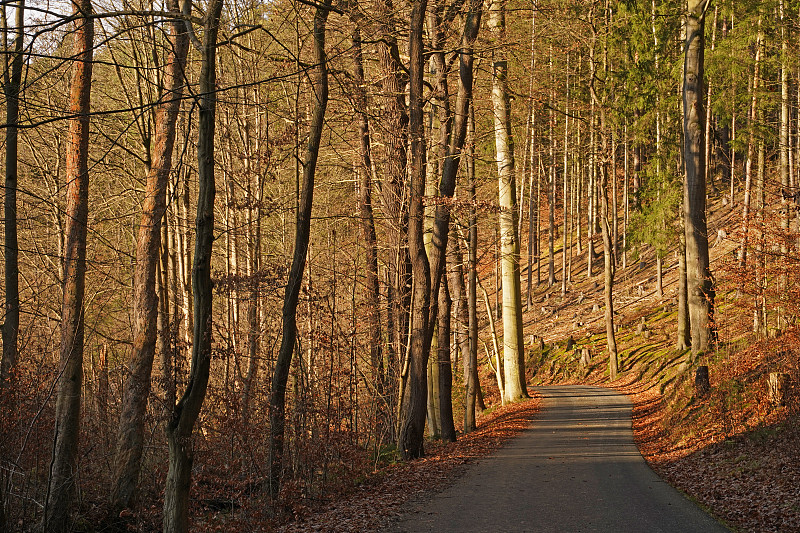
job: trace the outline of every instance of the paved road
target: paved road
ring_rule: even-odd
[[[601,532],[605,533],[646,532],[690,533],[695,532],[723,532],[728,530],[658,477],[646,464],[634,444],[631,426],[631,406],[627,397],[609,389],[581,386],[538,387],[543,397],[542,409],[528,430],[492,456],[474,465],[452,486],[425,502],[416,503],[414,509],[393,526],[395,532]]]

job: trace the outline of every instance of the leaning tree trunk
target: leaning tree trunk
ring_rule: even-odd
[[[214,203],[216,192],[214,168],[214,144],[216,97],[215,89],[216,77],[215,63],[218,31],[223,0],[212,0],[206,16],[202,47],[202,62],[199,87],[199,117],[197,155],[198,169],[198,190],[195,252],[192,273],[193,297],[193,333],[191,367],[186,390],[173,411],[171,419],[167,422],[167,437],[169,453],[169,467],[165,484],[163,516],[163,532],[168,533],[183,533],[188,531],[188,508],[193,458],[192,441],[192,431],[201,409],[205,397],[209,376],[211,358],[212,304],[211,260],[214,234]]]
[[[515,217],[517,212],[513,141],[511,130],[509,96],[507,88],[507,62],[499,48],[493,64],[493,78],[492,101],[494,113],[496,156],[499,177],[500,221],[502,256],[503,310],[503,352],[505,379],[505,401],[512,402],[528,396],[526,388],[524,360],[521,296],[519,260],[519,245]],[[505,6],[502,0],[493,0],[489,8],[489,27],[497,44],[504,45],[505,35]]]
[[[270,403],[270,494],[273,499],[278,496],[282,479],[285,426],[285,406],[286,388],[297,334],[296,313],[309,244],[315,173],[328,99],[328,73],[325,49],[326,25],[331,3],[327,0],[317,8],[314,18],[314,73],[311,92],[314,96],[314,106],[310,126],[308,145],[304,157],[302,187],[297,218],[294,253],[284,299],[282,340],[274,370]]]
[[[66,169],[67,197],[61,342],[58,391],[55,409],[55,435],[44,512],[43,529],[48,532],[66,531],[69,527],[69,512],[75,490],[75,478],[83,375],[84,329],[84,306],[89,175],[88,170],[89,131],[89,116],[93,50],[94,22],[90,0],[73,3],[76,20],[73,56],[76,60],[73,69],[69,101],[71,115],[66,153]]]
[[[114,462],[114,481],[110,499],[112,516],[118,516],[121,510],[132,506],[140,470],[144,439],[144,421],[151,384],[152,369],[156,346],[159,299],[156,293],[156,270],[160,267],[161,228],[166,210],[166,196],[172,164],[176,122],[181,102],[189,38],[183,21],[176,19],[171,22],[168,48],[170,52],[165,66],[163,103],[159,107],[156,116],[152,167],[148,170],[145,195],[137,240],[136,259],[133,277],[133,340],[129,369],[130,375],[125,381]],[[181,12],[177,0],[172,0],[170,8],[173,13]]]
[[[20,315],[17,222],[18,139],[18,125],[21,82],[23,65],[24,17],[25,0],[18,0],[16,4],[15,22],[17,34],[14,41],[11,59],[10,77],[6,77],[3,85],[6,101],[6,158],[4,202],[5,302],[5,320],[2,326],[3,353],[0,363],[0,390],[4,387],[7,381],[13,377],[18,357],[18,336]]]
[[[714,286],[709,264],[706,212],[706,189],[704,177],[704,147],[706,140],[704,134],[705,113],[703,99],[704,53],[704,31],[705,11],[710,0],[688,0],[689,9],[686,20],[686,37],[683,88],[685,177],[683,190],[684,194],[684,214],[686,243],[687,289],[692,341],[692,353],[694,359],[710,348],[713,339]]]

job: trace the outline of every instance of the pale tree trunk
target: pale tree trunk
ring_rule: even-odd
[[[552,287],[555,283],[555,255],[554,251],[555,239],[555,207],[557,186],[556,179],[555,142],[554,129],[555,131],[554,100],[554,89],[550,91],[549,99],[548,122],[549,169],[548,174],[548,190],[547,190],[548,202],[548,287]],[[554,84],[553,67],[553,51],[551,45],[549,51],[549,74],[551,86]]]
[[[474,106],[471,102],[469,109],[468,133],[469,137],[467,148],[468,155],[466,163],[469,191],[470,206],[468,215],[469,219],[468,260],[468,297],[469,365],[470,369],[467,380],[466,405],[464,424],[464,433],[476,430],[475,410],[479,387],[477,367],[478,335],[477,296],[477,265],[478,237],[477,224],[478,218],[474,155]]]
[[[755,284],[756,292],[754,304],[753,325],[753,333],[762,337],[766,335],[767,326],[766,303],[764,294],[766,287],[764,245],[765,238],[764,223],[764,168],[765,164],[764,141],[759,139],[756,187],[756,224],[758,231],[755,253]],[[759,112],[759,119],[763,122],[763,116]]]
[[[18,359],[18,338],[20,315],[17,220],[18,150],[18,125],[21,84],[23,64],[24,18],[25,0],[17,0],[15,7],[15,29],[16,33],[11,54],[10,77],[6,68],[2,87],[6,98],[6,143],[4,204],[5,302],[5,320],[2,326],[3,353],[0,363],[0,392],[4,388],[7,382],[14,379],[14,373]],[[8,27],[2,29],[7,40]],[[3,502],[0,497],[0,509]],[[7,406],[13,409],[13,404]],[[0,519],[0,528],[3,523]]]
[[[514,153],[507,79],[507,63],[500,48],[494,52],[492,100],[494,114],[495,142],[499,181],[500,224],[502,255],[503,305],[503,350],[505,385],[504,396],[506,401],[512,402],[528,396],[526,387],[524,359],[518,236],[516,234],[516,193],[514,165]],[[493,0],[489,9],[489,28],[497,44],[505,44],[505,6],[502,0]]]
[[[790,128],[789,91],[789,58],[787,22],[785,12],[784,0],[779,0],[779,7],[781,42],[781,109],[779,135],[779,170],[781,185],[784,190],[788,191],[790,186],[791,164]],[[784,233],[788,233],[789,227],[789,208],[787,196],[782,193],[781,197],[780,226]],[[782,330],[786,325],[785,309],[781,305],[778,309],[778,328]],[[783,272],[778,279],[778,290],[782,293],[786,290],[788,282],[788,276]],[[786,257],[788,250],[786,241],[781,239],[781,256]]]
[[[441,426],[439,404],[440,397],[439,392],[439,384],[440,386],[438,361],[439,349],[438,327],[434,326],[434,330],[430,349],[431,355],[428,360],[427,375],[427,414],[426,419],[429,437],[433,439],[439,439],[441,436]]]
[[[214,143],[216,100],[215,86],[216,82],[215,62],[218,30],[223,0],[213,0],[209,5],[205,20],[202,47],[202,63],[199,82],[199,117],[197,155],[198,173],[198,192],[194,262],[192,271],[194,328],[193,333],[191,366],[186,390],[176,406],[167,425],[167,437],[169,453],[169,467],[165,484],[163,515],[163,532],[168,533],[185,533],[188,529],[189,492],[193,459],[192,434],[194,425],[198,417],[205,397],[211,363],[212,303],[211,260],[213,246],[215,185],[214,164]]]
[[[758,104],[758,94],[760,78],[760,65],[762,53],[763,37],[761,26],[762,22],[761,16],[758,18],[758,31],[753,76],[751,86],[751,102],[748,119],[749,132],[748,139],[747,159],[745,165],[745,184],[742,209],[742,223],[740,247],[738,253],[738,259],[740,267],[745,267],[747,260],[747,252],[750,224],[750,211],[752,183],[752,169],[755,156],[755,132]]]
[[[568,236],[570,235],[569,226],[569,170],[568,166],[569,130],[569,88],[569,54],[567,54],[566,63],[567,72],[565,85],[566,85],[564,126],[563,167],[562,210],[563,214],[562,225],[562,274],[561,293],[562,297],[566,295],[567,283],[570,277],[568,269]]]
[[[713,281],[709,266],[709,259],[706,214],[706,190],[704,178],[704,161],[703,157],[705,141],[704,132],[705,111],[703,101],[704,53],[704,27],[705,13],[709,0],[689,0],[686,22],[686,36],[684,74],[683,78],[684,144],[685,177],[684,184],[684,212],[686,243],[687,289],[692,341],[692,353],[694,359],[709,349],[714,339],[713,327],[714,293]]]
[[[619,364],[614,326],[613,288],[616,268],[614,262],[609,219],[609,205],[607,193],[608,177],[608,163],[603,160],[600,172],[601,181],[600,186],[601,221],[601,231],[603,240],[604,260],[604,287],[605,321],[607,341],[607,346],[609,353],[609,371],[611,381],[616,380],[619,369]]]
[[[713,143],[711,140],[711,122],[712,94],[712,85],[710,81],[707,82],[707,100],[706,104],[707,112],[707,117],[705,125],[705,132],[706,144],[704,153],[705,169],[705,181],[710,184],[712,192],[716,194],[717,190],[712,172],[711,157],[711,150]],[[714,16],[712,26],[712,30],[711,51],[715,49],[719,4],[714,7]]]
[[[91,0],[81,0],[72,4],[76,27],[73,36],[73,55],[75,59],[70,86],[69,107],[71,116],[66,151],[66,213],[62,319],[58,390],[55,408],[55,434],[43,518],[43,530],[47,532],[69,531],[69,513],[76,487],[78,444],[83,373],[84,333],[84,307],[89,178],[88,169],[90,95],[92,77],[94,23]]]
[[[464,372],[465,411],[464,416],[464,433],[470,431],[468,421],[471,416],[474,426],[475,408],[475,391],[472,376],[473,368],[470,356],[469,327],[469,314],[467,296],[467,289],[464,282],[463,255],[457,233],[456,228],[452,226],[448,246],[448,284],[455,307],[453,313],[455,317],[455,334],[457,347],[461,355]]]
[[[310,226],[316,168],[328,99],[328,78],[327,59],[325,49],[326,25],[331,3],[326,0],[316,8],[313,25],[314,65],[311,87],[314,104],[309,130],[309,137],[303,164],[302,190],[298,205],[294,253],[286,288],[282,313],[283,323],[281,343],[274,369],[270,402],[270,465],[269,482],[270,496],[274,499],[278,497],[282,480],[285,431],[285,418],[286,388],[297,337],[296,313],[310,238]]]
[[[431,301],[431,272],[423,240],[423,222],[424,214],[423,199],[425,188],[426,153],[423,118],[423,80],[424,70],[423,47],[423,27],[427,6],[427,0],[415,0],[412,5],[409,39],[409,133],[411,144],[409,223],[408,236],[413,278],[413,295],[408,386],[402,399],[402,408],[398,447],[404,459],[418,458],[424,456],[424,432],[427,390],[426,374],[431,338],[428,324]]]
[[[152,166],[148,171],[145,194],[137,239],[136,260],[133,276],[133,338],[131,354],[128,366],[129,377],[125,380],[114,461],[113,485],[110,500],[112,517],[118,516],[120,511],[133,505],[139,474],[144,441],[144,422],[151,385],[152,368],[156,348],[159,301],[156,291],[156,271],[160,268],[162,225],[166,211],[166,196],[172,164],[175,135],[175,127],[183,90],[188,38],[184,23],[176,19],[170,24],[169,47],[170,52],[165,66],[163,103],[159,106],[156,117]],[[179,12],[179,4],[173,0],[169,8],[173,12]]]

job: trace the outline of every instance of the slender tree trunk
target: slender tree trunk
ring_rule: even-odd
[[[152,165],[148,172],[145,195],[137,240],[136,261],[133,276],[133,342],[128,369],[130,373],[125,381],[114,461],[114,480],[110,500],[112,517],[118,516],[120,511],[133,505],[140,470],[144,439],[144,422],[151,385],[152,369],[157,340],[159,299],[156,290],[156,271],[160,268],[161,231],[166,211],[166,196],[172,164],[176,123],[184,86],[184,73],[189,41],[184,22],[177,19],[171,22],[168,48],[170,52],[165,66],[163,103],[159,107],[156,117]],[[175,13],[181,11],[177,1],[171,1],[170,10]]]
[[[687,350],[691,345],[691,329],[689,317],[687,286],[686,242],[684,222],[681,217],[680,224],[681,234],[680,234],[678,251],[679,259],[678,286],[677,305],[677,336],[676,349],[681,350]]]
[[[0,392],[9,381],[14,379],[14,373],[18,359],[18,337],[20,317],[19,280],[19,254],[17,232],[18,141],[18,127],[21,84],[23,64],[24,18],[25,0],[17,0],[15,7],[15,35],[11,56],[10,77],[7,71],[3,81],[3,88],[6,99],[6,143],[4,204],[5,302],[5,320],[2,326],[3,353],[0,363]],[[6,405],[13,410],[13,405]],[[0,508],[3,501],[0,497]]]
[[[761,28],[762,19],[759,15],[758,24],[758,31],[753,76],[751,86],[751,102],[748,119],[749,127],[747,157],[745,165],[745,185],[742,209],[742,225],[740,246],[737,257],[741,267],[745,267],[747,260],[747,252],[750,224],[750,212],[752,181],[752,173],[753,161],[756,156],[755,145],[756,141],[755,132],[758,109],[758,96],[760,77],[760,65],[762,52],[763,36]]]
[[[563,169],[562,210],[563,214],[562,225],[562,274],[561,293],[562,297],[566,295],[567,283],[569,278],[568,267],[568,236],[570,235],[569,226],[569,172],[568,163],[569,135],[569,114],[570,110],[569,105],[569,54],[567,54],[566,63],[567,72],[565,86],[566,84],[563,150]]]
[[[370,361],[373,382],[377,390],[380,424],[388,423],[388,415],[381,407],[386,402],[382,346],[382,332],[380,314],[380,291],[378,279],[378,250],[372,203],[372,167],[370,127],[368,117],[360,30],[356,26],[352,35],[355,82],[355,93],[356,111],[359,121],[359,150],[360,162],[358,175],[360,178],[358,187],[362,230],[365,244],[366,266],[365,294],[367,309],[367,327],[369,331]]]
[[[202,407],[208,383],[211,359],[212,305],[211,259],[213,246],[214,216],[214,202],[216,191],[214,168],[214,143],[216,100],[216,52],[218,32],[223,0],[213,0],[207,9],[202,46],[202,61],[199,90],[200,98],[197,153],[198,161],[198,192],[194,262],[192,272],[193,300],[193,331],[191,367],[186,390],[175,408],[167,425],[167,437],[169,452],[169,466],[165,486],[163,517],[163,529],[165,533],[185,533],[188,529],[188,508],[193,458],[192,441],[193,428]]]
[[[779,0],[779,8],[781,43],[781,108],[779,134],[779,172],[782,190],[788,191],[790,186],[791,164],[790,121],[789,96],[789,62],[787,20],[786,21],[784,0]],[[784,234],[788,234],[789,226],[789,207],[786,195],[781,194],[780,226]],[[785,309],[781,304],[778,308],[778,327],[781,331],[786,325]],[[788,284],[788,275],[782,272],[778,281],[778,292],[784,293]],[[788,250],[785,239],[781,239],[781,256],[786,257]]]
[[[83,382],[84,324],[84,306],[89,177],[88,170],[90,91],[91,91],[94,24],[91,0],[82,0],[73,4],[76,29],[73,35],[73,56],[76,60],[73,66],[69,100],[70,114],[74,116],[69,122],[69,132],[66,153],[66,192],[67,198],[62,319],[59,381],[55,412],[55,435],[44,510],[43,529],[47,532],[69,531],[69,513],[76,487],[76,479],[81,398]]]
[[[469,364],[470,370],[467,381],[466,404],[464,423],[464,429],[465,433],[476,430],[475,412],[477,395],[479,391],[477,364],[478,337],[477,298],[477,259],[478,241],[477,224],[478,218],[474,155],[474,107],[471,102],[469,112],[467,152],[467,173],[470,204],[468,218],[469,216],[468,265],[468,298]]]
[[[548,287],[552,287],[555,283],[555,255],[554,251],[555,237],[555,210],[557,183],[555,152],[555,140],[554,89],[551,89],[550,96],[548,118],[549,171],[548,188],[547,194],[548,200]],[[553,67],[553,51],[551,45],[549,51],[549,74],[551,86],[554,84]]]
[[[328,78],[327,59],[325,50],[326,24],[331,5],[330,0],[326,0],[316,8],[313,26],[314,52],[314,66],[311,86],[314,103],[309,131],[309,138],[303,165],[302,189],[298,205],[294,253],[286,288],[283,309],[283,326],[281,343],[274,369],[270,402],[270,495],[274,500],[279,495],[284,466],[283,461],[285,430],[285,406],[286,388],[297,337],[296,313],[310,238],[310,226],[316,168],[328,99]]]
[[[425,180],[426,158],[423,117],[423,78],[424,70],[423,47],[423,26],[428,0],[415,0],[412,5],[409,39],[409,132],[411,147],[409,226],[408,236],[413,278],[413,310],[411,318],[411,346],[410,353],[408,387],[402,401],[402,416],[399,437],[399,448],[405,460],[424,456],[424,430],[427,392],[426,371],[431,339],[428,326],[431,288],[431,272],[423,240],[423,227],[424,209],[422,201],[425,190]]]
[[[692,341],[692,353],[694,359],[709,349],[714,339],[713,325],[714,293],[713,281],[709,266],[709,260],[706,215],[706,190],[704,176],[704,161],[703,157],[705,141],[704,132],[705,111],[703,99],[704,53],[704,27],[705,13],[709,0],[689,0],[686,22],[686,36],[684,74],[683,78],[684,142],[685,175],[684,188],[684,212],[686,241],[687,289]]]
[[[492,101],[494,113],[496,156],[499,177],[500,223],[502,252],[503,288],[503,349],[505,384],[504,397],[507,402],[512,402],[528,396],[526,386],[524,358],[519,259],[519,242],[516,233],[516,188],[515,183],[513,138],[511,134],[510,109],[507,85],[507,63],[501,51],[496,49],[493,67],[493,78]],[[489,27],[497,44],[503,45],[505,39],[505,6],[502,0],[493,0],[489,9]]]

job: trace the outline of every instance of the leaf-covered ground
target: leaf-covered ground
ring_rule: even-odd
[[[466,435],[460,435],[456,443],[426,442],[426,457],[422,459],[391,465],[375,473],[366,480],[352,493],[306,515],[283,527],[282,532],[355,532],[378,531],[384,528],[391,518],[398,515],[403,511],[405,503],[429,491],[441,489],[461,473],[465,465],[491,453],[529,426],[531,420],[540,407],[539,398],[534,398],[527,401],[495,408],[490,413],[480,417],[476,431]]]

